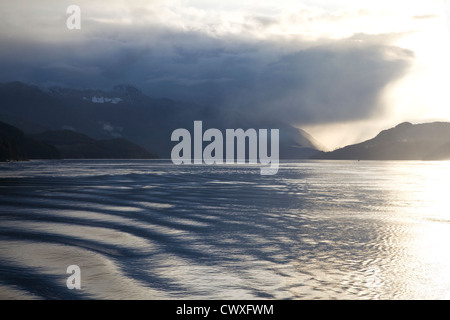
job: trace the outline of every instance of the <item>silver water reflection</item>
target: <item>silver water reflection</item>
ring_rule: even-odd
[[[39,298],[74,299],[202,299],[206,298],[225,299],[439,299],[450,298],[450,252],[447,247],[450,242],[450,215],[448,201],[450,162],[312,162],[283,162],[276,176],[260,176],[258,166],[241,165],[205,166],[176,166],[164,161],[33,161],[24,163],[0,164],[0,298],[20,299]],[[68,290],[66,269],[70,264],[81,267],[81,290]]]

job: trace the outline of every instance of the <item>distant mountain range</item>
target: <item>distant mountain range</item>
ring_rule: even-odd
[[[169,158],[174,144],[171,140],[171,133],[178,128],[185,128],[192,131],[194,121],[201,120],[205,129],[212,128],[223,130],[230,128],[280,129],[280,159],[301,159],[308,158],[323,148],[309,134],[286,123],[278,121],[273,117],[261,120],[259,115],[254,115],[230,113],[218,107],[204,106],[167,99],[156,99],[149,97],[134,87],[127,85],[118,85],[111,90],[77,89],[54,87],[45,89],[19,82],[0,83],[0,121],[13,125],[28,135],[40,134],[45,131],[53,131],[70,130],[100,140],[116,138],[123,138],[148,150],[162,158]]]
[[[13,126],[0,122],[0,161],[20,161],[32,159],[139,159],[153,159],[157,157],[141,147],[122,138],[103,140],[96,140],[85,135],[68,130],[56,131],[47,131],[39,134],[31,135],[26,135],[20,130]]]
[[[310,158],[316,159],[358,160],[450,160],[450,123],[446,122],[439,122],[420,124],[413,124],[406,122],[395,127],[381,132],[375,138],[330,152],[320,152]]]
[[[97,140],[76,132],[69,130],[61,130],[59,131],[47,131],[39,134],[29,135],[32,139],[43,142],[56,148],[60,153],[62,158],[67,159],[154,159],[158,157],[145,149],[123,138],[118,138],[103,140]]]
[[[18,161],[32,159],[57,159],[61,158],[59,151],[54,147],[40,141],[35,140],[25,136],[23,132],[16,128],[7,124],[0,122],[0,161]]]
[[[178,128],[185,128],[192,131],[194,121],[202,120],[204,129],[215,128],[222,130],[229,128],[263,128],[280,130],[280,159],[287,159],[398,160],[450,160],[450,123],[442,122],[419,124],[403,123],[393,128],[383,131],[372,139],[329,152],[322,152],[323,148],[314,138],[304,131],[274,119],[264,119],[258,115],[230,113],[217,107],[211,108],[190,103],[175,101],[168,99],[152,99],[134,87],[127,85],[118,85],[111,90],[77,89],[55,87],[44,89],[19,82],[0,83],[0,120],[17,128],[1,124],[0,129],[0,158],[14,160],[29,158],[138,158],[170,158],[170,153],[175,143],[171,141],[171,133]]]

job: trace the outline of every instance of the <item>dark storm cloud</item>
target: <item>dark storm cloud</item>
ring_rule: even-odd
[[[214,108],[219,108],[224,115],[230,117],[241,113],[262,118],[277,118],[297,124],[334,122],[343,120],[362,119],[369,117],[380,108],[379,95],[387,84],[403,75],[411,62],[412,53],[389,45],[389,35],[369,36],[362,35],[346,39],[318,42],[313,44],[283,37],[257,40],[247,35],[212,36],[200,31],[181,31],[173,29],[105,26],[94,28],[88,36],[71,39],[69,35],[60,41],[41,42],[36,39],[25,39],[20,40],[2,39],[0,45],[0,81],[20,80],[40,85],[60,84],[65,86],[107,88],[119,83],[130,83],[152,96],[192,101]],[[258,24],[270,25],[272,21],[257,16]]]

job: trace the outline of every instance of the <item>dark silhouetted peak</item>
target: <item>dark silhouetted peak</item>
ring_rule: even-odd
[[[118,94],[133,95],[142,93],[141,92],[141,91],[133,86],[124,84],[120,84],[122,85],[116,85],[113,89],[114,92]]]
[[[47,144],[30,138],[24,135],[22,131],[13,126],[0,122],[0,161],[15,161],[33,159],[57,159],[61,157],[57,149]]]
[[[38,87],[33,85],[29,85],[18,81],[13,81],[15,82],[1,83],[0,86],[0,94],[3,96],[19,96],[23,98],[37,96],[45,96],[46,94]]]
[[[413,124],[406,122],[393,128],[383,131],[374,138],[358,144],[352,145],[336,150],[332,152],[320,153],[314,156],[314,158],[323,159],[355,160],[442,160],[450,158],[450,123],[444,122],[439,122],[419,124]]]
[[[414,126],[413,125],[413,124],[409,122],[404,122],[400,124],[395,127],[397,129],[402,129],[410,127]]]

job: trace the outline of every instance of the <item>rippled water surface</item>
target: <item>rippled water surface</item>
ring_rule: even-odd
[[[0,299],[313,299],[450,299],[450,207],[449,202],[450,162],[395,162],[311,161],[282,163],[277,176],[261,176],[258,166],[175,166],[169,161],[37,161],[0,164]],[[66,286],[68,265],[78,265],[81,269],[81,290],[69,290]]]

